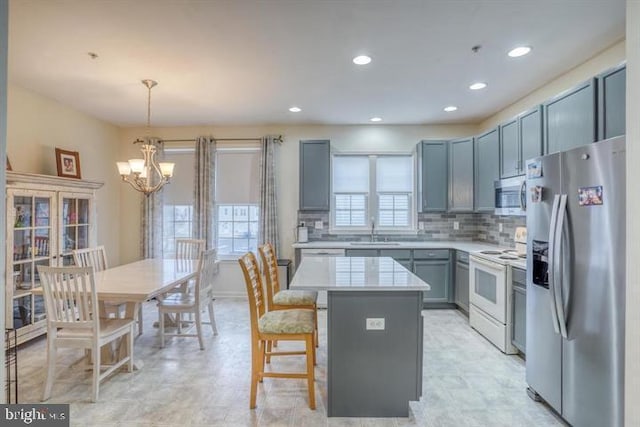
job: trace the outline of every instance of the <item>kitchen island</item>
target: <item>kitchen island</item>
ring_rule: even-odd
[[[327,415],[337,417],[408,417],[409,401],[418,401],[422,393],[422,360],[423,348],[422,293],[429,290],[430,286],[390,257],[318,257],[308,256],[302,260],[290,286],[291,289],[308,290],[324,290],[328,291],[327,386]]]

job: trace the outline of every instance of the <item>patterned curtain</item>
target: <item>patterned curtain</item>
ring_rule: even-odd
[[[163,194],[164,188],[148,196],[144,196],[141,203],[142,217],[141,250],[143,258],[161,258],[163,255],[163,247],[162,243],[163,233]],[[164,156],[164,147],[160,139],[156,138],[145,138],[150,142],[156,146],[156,161],[159,162],[163,160]],[[157,183],[157,178],[154,173],[152,176],[152,183]]]
[[[215,224],[214,220],[215,210],[215,173],[216,141],[211,137],[203,137],[196,138],[195,163],[194,198],[194,238],[206,240],[206,249],[211,249],[215,248]]]
[[[259,243],[261,244],[269,242],[273,245],[276,253],[278,248],[277,209],[276,199],[277,200],[275,180],[275,161],[274,154],[276,142],[273,136],[262,137],[262,147],[260,167],[260,230]]]

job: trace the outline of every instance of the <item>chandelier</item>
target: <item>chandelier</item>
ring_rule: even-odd
[[[164,185],[168,183],[173,174],[174,163],[168,162],[163,162],[157,163],[155,159],[156,151],[156,147],[150,136],[151,96],[151,89],[158,84],[156,81],[146,79],[141,81],[148,88],[147,117],[147,136],[144,140],[138,139],[132,143],[137,144],[142,144],[141,149],[143,158],[130,159],[126,162],[117,162],[118,171],[123,181],[128,183],[136,190],[143,193],[147,196],[161,189]]]

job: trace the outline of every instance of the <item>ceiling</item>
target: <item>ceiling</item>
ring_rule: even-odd
[[[146,90],[139,80],[150,77],[160,83],[152,92],[152,126],[247,124],[361,124],[378,115],[387,124],[463,123],[480,121],[625,37],[625,0],[394,0],[329,0],[209,1],[171,0],[11,0],[10,5],[9,51],[9,81],[119,126],[134,126],[146,123]],[[531,54],[521,58],[509,58],[505,52],[522,44],[534,47]],[[365,53],[374,59],[368,66],[354,66],[352,57]],[[488,82],[487,89],[470,92],[468,86],[475,81]],[[445,114],[443,107],[456,104],[458,111]],[[296,105],[303,111],[291,114],[287,108]],[[478,54],[471,51],[472,45],[483,45]],[[91,60],[88,51],[100,55]]]

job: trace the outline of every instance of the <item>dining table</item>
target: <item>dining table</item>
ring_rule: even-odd
[[[198,271],[198,260],[168,259],[161,259],[151,258],[141,260],[96,272],[94,274],[97,296],[100,305],[99,309],[101,317],[106,317],[104,302],[125,304],[125,309],[121,316],[126,319],[138,320],[139,305],[153,298],[160,298],[169,291],[195,277]],[[120,353],[121,349],[115,352],[104,348],[102,353],[105,360],[114,357],[115,353]],[[142,365],[141,361],[137,359],[134,363],[134,368],[139,369]],[[34,288],[34,294],[42,293],[42,287]]]

